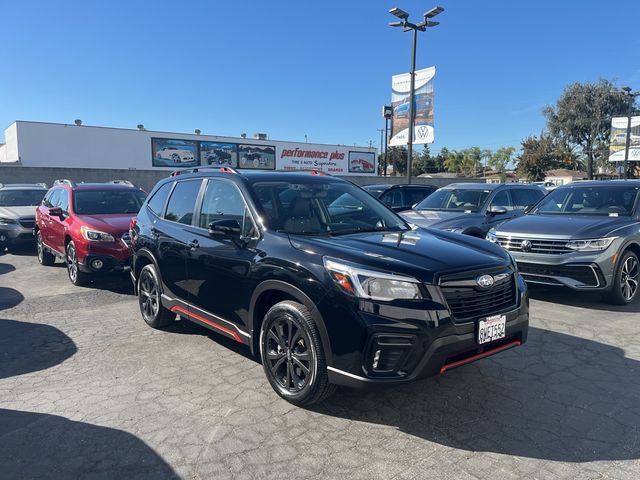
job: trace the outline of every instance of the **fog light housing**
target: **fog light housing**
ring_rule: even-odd
[[[102,260],[98,259],[94,259],[91,263],[92,268],[99,270],[103,268],[104,264],[104,263]]]

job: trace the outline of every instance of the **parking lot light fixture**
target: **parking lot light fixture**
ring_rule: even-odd
[[[403,22],[393,22],[388,25],[394,27],[403,27],[403,32],[412,31],[411,69],[410,74],[409,122],[408,129],[407,156],[407,183],[411,183],[412,170],[413,142],[415,118],[415,79],[417,32],[426,30],[426,28],[438,26],[440,22],[431,21],[427,20],[443,12],[444,8],[437,6],[424,13],[424,21],[417,24],[412,23],[408,21],[409,17],[408,13],[396,7],[389,10],[389,13],[401,19]]]

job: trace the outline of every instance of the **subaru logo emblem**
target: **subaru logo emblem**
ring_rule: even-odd
[[[521,250],[524,252],[530,252],[532,248],[532,244],[530,240],[523,240],[521,243]]]
[[[484,274],[476,278],[476,282],[479,287],[484,288],[488,288],[492,287],[494,283],[494,279],[493,276]]]

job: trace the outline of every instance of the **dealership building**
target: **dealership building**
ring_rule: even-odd
[[[370,148],[339,145],[304,143],[271,140],[261,133],[251,138],[150,131],[141,126],[137,129],[127,129],[83,125],[78,121],[74,124],[65,124],[25,121],[16,121],[6,128],[4,133],[5,143],[0,145],[0,164],[30,167],[52,167],[76,169],[163,170],[207,165],[245,169],[274,170],[301,170],[318,169],[334,175],[347,176],[357,176],[376,175],[376,150]]]

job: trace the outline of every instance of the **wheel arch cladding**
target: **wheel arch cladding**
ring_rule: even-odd
[[[259,285],[255,290],[251,300],[249,312],[249,319],[251,323],[251,335],[252,337],[251,348],[253,354],[259,353],[259,333],[262,322],[267,311],[274,305],[285,300],[290,300],[298,302],[304,305],[309,311],[318,329],[322,343],[326,361],[328,365],[332,365],[332,352],[328,334],[322,317],[315,304],[311,298],[298,288],[288,283],[277,280],[266,280]]]

